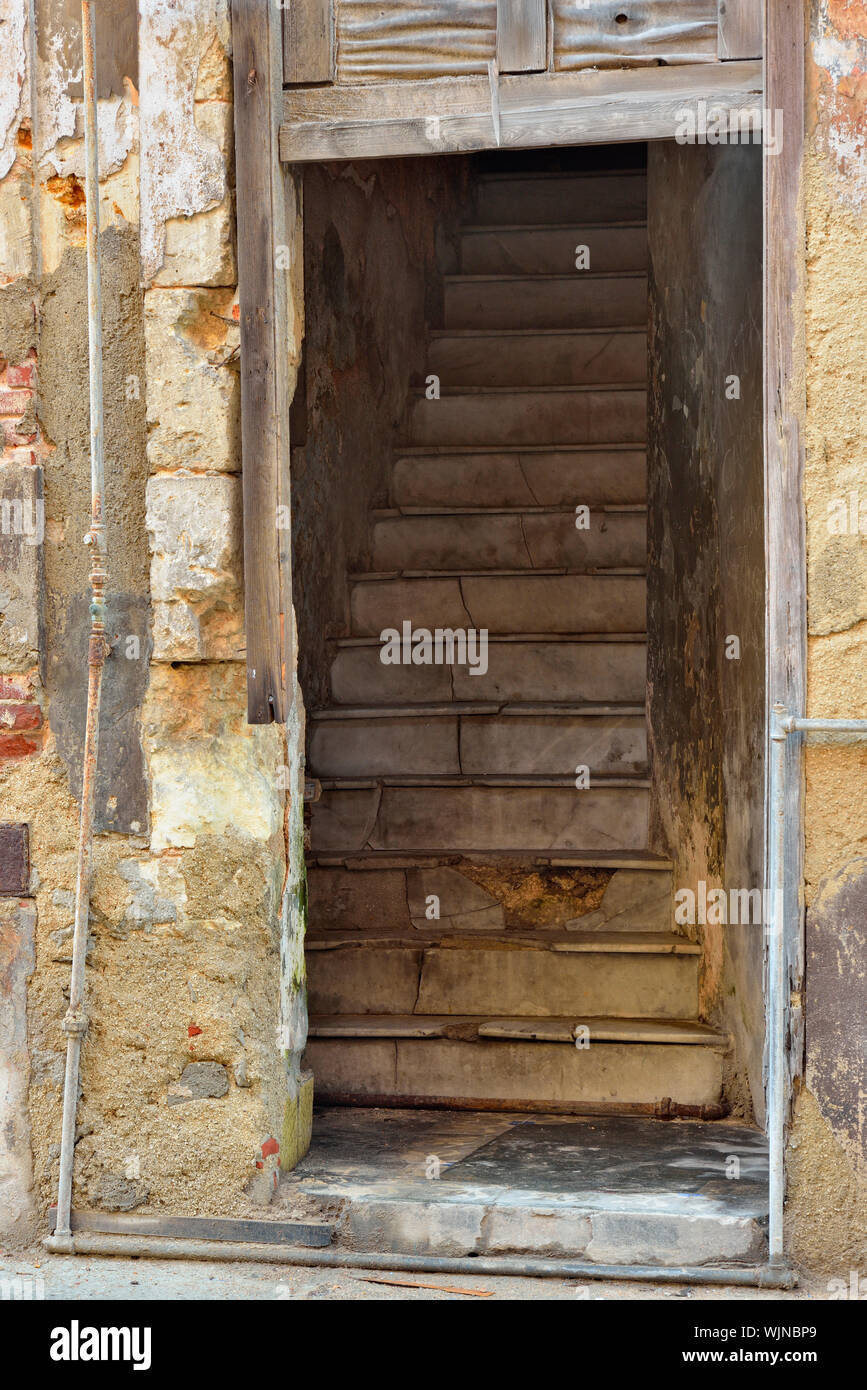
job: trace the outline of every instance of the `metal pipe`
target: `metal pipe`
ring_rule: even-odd
[[[729,1285],[789,1289],[798,1282],[793,1270],[783,1266],[713,1267],[591,1264],[567,1260],[486,1255],[454,1257],[449,1256],[373,1253],[180,1239],[75,1233],[69,1243],[58,1243],[56,1236],[45,1237],[43,1244],[51,1251],[80,1254],[227,1262],[246,1261],[314,1268],[379,1270],[384,1271],[516,1277],[646,1281],[669,1284]]]
[[[787,733],[783,723],[785,712],[783,705],[775,704],[772,711],[771,728],[769,883],[770,890],[769,919],[767,1030],[768,1077],[767,1122],[769,1148],[769,1264],[776,1267],[783,1261],[783,1220],[785,1181],[784,1161],[785,1105],[786,1090],[784,1082],[786,1009],[785,1004],[784,900],[785,808]]]
[[[782,722],[782,726],[789,732],[807,732],[852,733],[867,737],[867,719],[840,719],[800,718],[793,716],[786,716]]]
[[[99,254],[99,202],[98,137],[94,59],[94,27],[93,0],[82,0],[83,62],[83,85],[85,128],[90,415],[91,523],[85,544],[90,546],[91,627],[88,649],[88,683],[79,828],[74,929],[69,1005],[61,1027],[68,1040],[64,1083],[56,1239],[71,1248],[70,1218],[81,1047],[88,1023],[85,1007],[85,971],[92,871],[93,829],[99,717],[103,668],[106,654],[105,621],[106,547],[103,514],[104,480],[104,447],[101,285]]]

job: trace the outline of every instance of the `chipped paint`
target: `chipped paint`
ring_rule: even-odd
[[[178,216],[189,217],[220,205],[227,194],[226,162],[216,141],[205,136],[196,119],[196,94],[200,64],[218,39],[228,48],[225,5],[214,0],[142,0],[139,37],[141,160],[141,247],[143,280],[150,282],[161,267],[165,252],[166,222]]]
[[[27,0],[0,0],[0,37],[3,53],[3,77],[0,83],[0,179],[4,178],[11,168],[16,158],[18,129],[27,112],[26,89],[28,70],[26,41],[27,25]]]

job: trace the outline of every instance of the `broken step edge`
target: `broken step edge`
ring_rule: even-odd
[[[700,945],[676,934],[637,930],[633,932],[571,931],[507,932],[482,930],[472,933],[465,927],[449,932],[441,930],[425,935],[425,928],[417,928],[412,936],[404,930],[391,935],[360,930],[353,934],[343,929],[325,929],[305,935],[305,950],[318,952],[349,949],[472,950],[546,951],[556,953],[668,955],[697,957],[703,955]]]

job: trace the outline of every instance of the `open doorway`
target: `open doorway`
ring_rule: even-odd
[[[496,1180],[502,1190],[634,1195],[635,1171],[666,1217],[691,1167],[692,1219],[721,1188],[720,1151],[741,1156],[751,1180],[738,1190],[739,1245],[724,1220],[706,1252],[677,1244],[679,1260],[753,1254],[763,1218],[762,1137],[749,1125],[761,1112],[761,919],[733,929],[730,915],[707,914],[707,891],[749,892],[761,884],[764,713],[761,353],[761,170],[758,150],[661,144],[322,165],[304,171],[306,343],[302,386],[293,413],[293,545],[300,679],[308,710],[308,775],[320,784],[310,815],[308,958],[311,1062],[320,1111],[312,1151],[290,1182],[323,1195],[316,1133],[346,1190],[389,1172],[392,1179]],[[508,1224],[514,1248],[537,1248],[514,1212]],[[420,1238],[406,1220],[392,1242]],[[680,1117],[664,1139],[655,1117]]]

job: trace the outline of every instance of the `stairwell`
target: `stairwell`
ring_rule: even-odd
[[[725,1037],[697,1019],[700,949],[673,928],[671,866],[647,849],[649,792],[645,711],[646,462],[645,458],[646,292],[645,176],[640,170],[606,173],[485,174],[478,181],[475,217],[460,230],[460,272],[442,277],[443,326],[429,331],[428,371],[439,380],[439,398],[415,390],[395,452],[389,508],[371,515],[371,571],[351,576],[351,633],[337,644],[331,669],[331,703],[311,714],[307,771],[322,784],[310,822],[308,963],[310,1022],[308,1054],[320,1102],[558,1112],[672,1110],[708,1115],[719,1102]],[[381,632],[421,629],[488,630],[487,664],[383,664]],[[574,267],[579,246],[589,247],[589,270]]]

